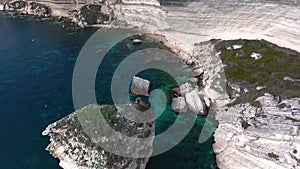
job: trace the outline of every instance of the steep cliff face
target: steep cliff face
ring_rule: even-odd
[[[300,22],[298,18],[300,11],[300,4],[299,0],[277,1],[268,0],[260,1],[233,0],[217,1],[194,0],[190,1],[183,0],[179,1],[161,0],[152,0],[148,1],[144,0],[100,0],[96,1],[90,0],[86,1],[78,0],[75,1],[67,0],[58,1],[50,0],[43,1],[37,0],[37,2],[47,5],[52,9],[52,15],[61,16],[72,16],[68,11],[77,10],[83,6],[89,4],[103,4],[102,10],[114,15],[120,20],[125,21],[132,26],[137,26],[147,31],[159,33],[176,38],[190,46],[197,41],[206,41],[213,38],[228,39],[264,39],[273,43],[299,51],[300,38],[298,38],[300,33]]]
[[[237,40],[233,41],[224,41],[219,43],[215,46],[223,62],[228,85],[227,90],[232,102],[221,109],[216,115],[219,125],[214,135],[215,139],[214,149],[218,165],[222,169],[256,168],[275,169],[298,169],[300,166],[299,150],[300,142],[299,138],[300,124],[300,85],[299,81],[300,77],[300,54],[294,51],[282,48],[264,41]]]
[[[296,50],[300,51],[299,45],[300,41],[298,37],[300,33],[300,23],[298,16],[300,12],[300,1],[228,1],[200,1],[184,2],[180,3],[176,1],[177,5],[168,5],[169,4],[175,4],[168,0],[166,5],[162,5],[162,8],[158,7],[141,7],[133,5],[121,5],[120,10],[121,14],[119,18],[125,20],[130,24],[138,26],[143,26],[144,29],[165,34],[169,34],[190,45],[197,41],[205,41],[213,38],[228,39],[236,39],[240,38],[249,39],[264,39],[273,43]]]
[[[240,104],[223,110],[217,114],[217,119],[220,123],[215,135],[215,141],[214,148],[217,158],[217,162],[220,168],[225,169],[255,168],[274,169],[298,169],[300,165],[299,161],[300,157],[299,150],[300,146],[299,125],[300,127],[299,114],[300,107],[299,98],[281,100],[269,94],[266,94],[256,99],[258,105],[252,105],[248,103],[244,104]]]

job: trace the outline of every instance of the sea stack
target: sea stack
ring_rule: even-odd
[[[149,96],[150,81],[143,79],[139,77],[134,76],[132,82],[131,88],[131,92],[136,95]]]

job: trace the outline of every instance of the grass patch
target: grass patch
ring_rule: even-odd
[[[254,101],[250,104],[253,106],[257,108],[261,108],[262,106],[260,102],[258,101]]]
[[[116,114],[117,110],[115,106],[106,106],[102,108],[100,109],[102,110],[100,110],[106,121],[111,125],[117,124]]]
[[[279,160],[279,156],[278,155],[273,153],[273,152],[269,153],[268,152],[268,157],[278,160]]]
[[[251,126],[247,121],[243,120],[242,122],[242,126],[245,130],[246,129]]]
[[[240,87],[255,86],[265,86],[265,89],[258,91],[253,87],[248,93],[243,93],[239,99],[238,97],[232,105],[240,103],[250,102],[259,107],[257,103],[253,102],[257,97],[261,96],[265,93],[269,93],[273,95],[280,96],[284,98],[300,97],[300,82],[284,81],[283,77],[290,77],[294,79],[300,79],[300,54],[294,51],[284,48],[282,48],[268,42],[261,40],[233,40],[231,41],[224,41],[216,42],[215,48],[222,53],[220,56],[225,66],[225,72],[228,82],[242,84]],[[253,52],[258,53],[263,56],[261,59],[256,60],[250,57]],[[227,49],[227,48],[236,44],[243,45],[241,49]]]
[[[97,24],[101,23],[102,25],[104,21],[109,21],[109,16],[101,12],[101,5],[85,5],[87,6],[83,6],[80,10],[80,13],[85,20],[89,25]]]

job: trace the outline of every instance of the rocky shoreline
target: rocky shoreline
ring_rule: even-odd
[[[214,149],[217,159],[218,167],[224,169],[256,168],[281,169],[298,169],[300,166],[300,152],[299,154],[300,138],[299,134],[300,128],[300,112],[300,98],[286,99],[281,100],[279,97],[275,97],[266,93],[265,95],[257,98],[255,105],[248,103],[240,104],[230,107],[225,107],[222,111],[218,113],[216,117],[219,122],[218,129],[215,134],[215,140]]]
[[[112,139],[106,138],[101,135],[101,139],[96,132],[105,131],[104,126],[100,126],[101,113],[108,124],[123,135],[127,135],[131,137],[147,138],[154,135],[155,123],[142,124],[136,123],[124,118],[122,114],[127,112],[130,105],[124,105],[117,108],[113,106],[103,105],[102,106],[96,105],[89,105],[48,126],[43,133],[44,136],[50,136],[50,143],[47,147],[47,149],[53,157],[58,158],[60,161],[59,165],[65,169],[94,169],[127,168],[145,168],[148,158],[134,158],[118,156],[99,146],[99,144],[105,144],[117,148],[121,145],[112,143]],[[151,156],[153,143],[153,139],[146,142],[140,143],[144,146],[140,146],[139,151],[146,153],[145,156]],[[124,136],[118,143],[122,142],[122,145],[127,144],[127,153],[129,154],[135,151],[136,147],[131,145],[132,143],[124,139]],[[111,132],[105,135],[107,136],[113,137]]]
[[[299,2],[287,2],[283,4],[271,1],[262,2],[240,3],[236,1],[219,3],[199,1],[188,3],[184,6],[163,6],[157,1],[133,1],[127,0],[119,4],[114,1],[110,3],[102,2],[104,7],[101,11],[105,19],[101,20],[99,24],[93,26],[102,27],[137,29],[148,32],[148,36],[153,37],[160,40],[189,65],[193,64],[204,72],[202,76],[203,93],[208,99],[216,102],[218,110],[216,116],[220,126],[216,131],[214,148],[219,169],[250,168],[300,168],[300,155],[299,123],[300,119],[299,97],[280,99],[271,94],[264,92],[252,100],[244,103],[240,103],[229,106],[225,106],[249,90],[242,89],[236,84],[229,84],[229,88],[235,92],[232,96],[227,92],[226,85],[217,82],[224,76],[224,67],[214,43],[207,40],[214,39],[264,39],[276,44],[299,52],[299,37],[300,23],[297,17],[300,13]],[[87,22],[74,16],[78,13],[78,8],[76,13],[70,14],[68,18],[82,28],[88,26]],[[186,111],[188,105],[183,103],[184,98],[179,96],[175,101],[174,109]],[[48,17],[42,10],[38,14],[30,8],[30,13]],[[260,85],[254,85],[258,92],[266,86]],[[0,10],[7,9],[6,5],[0,5]],[[230,49],[240,50],[237,46]],[[293,77],[291,81],[298,82]],[[276,13],[272,10],[281,11]],[[253,11],[248,13],[244,11]]]

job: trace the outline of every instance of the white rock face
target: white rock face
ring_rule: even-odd
[[[173,98],[172,101],[172,105],[171,105],[173,110],[178,113],[186,113],[188,109],[185,98],[183,97],[179,97],[177,98]]]
[[[239,49],[243,47],[242,45],[233,45],[232,48],[235,49]]]
[[[160,3],[156,0],[122,0],[123,3],[128,4],[132,4],[137,5],[135,4],[146,5],[151,5],[155,6],[160,7]]]
[[[261,54],[253,52],[250,56],[252,58],[256,60],[261,59],[263,56]]]
[[[200,68],[198,68],[192,71],[192,75],[195,77],[197,77],[203,74],[204,72],[205,71]]]
[[[0,11],[3,11],[4,9],[4,5],[2,4],[0,4]]]
[[[258,98],[257,101],[261,103],[261,108],[254,107],[247,103],[247,104],[238,105],[219,112],[216,117],[219,122],[219,126],[215,133],[215,144],[213,145],[216,155],[217,163],[220,169],[226,169],[254,168],[265,169],[299,169],[300,167],[299,161],[300,157],[300,137],[299,133],[300,119],[300,98],[280,101],[271,95],[267,94],[266,95]]]
[[[300,11],[300,1],[237,1],[233,0],[213,1],[198,0],[197,2],[185,2],[183,6],[172,6],[162,5],[162,7],[150,6],[140,6],[132,4],[130,6],[125,4],[120,6],[116,14],[122,19],[126,20],[128,24],[136,26],[148,31],[163,34],[169,37],[176,38],[181,42],[191,47],[195,42],[206,41],[213,38],[226,40],[233,39],[264,39],[272,43],[285,47],[300,51],[300,39],[298,38],[300,33],[300,22],[299,17]]]
[[[95,2],[90,0],[84,1],[81,0],[73,2],[66,1],[65,4],[57,4],[54,1],[46,0],[39,3],[47,5],[52,9],[52,15],[57,16],[69,16],[68,11],[80,9],[83,5],[105,2],[113,12],[118,19],[126,21],[129,25],[138,27],[149,32],[161,33],[167,37],[176,38],[180,42],[188,46],[193,46],[195,42],[203,42],[213,38],[226,40],[233,39],[264,39],[280,46],[289,48],[300,51],[300,22],[299,18],[300,10],[300,4],[299,0],[258,1],[232,0],[214,1],[200,0],[192,2],[184,2],[184,6],[175,6],[161,5],[158,0],[122,0],[120,4],[115,4],[117,0],[99,1]]]
[[[201,98],[199,94],[196,90],[194,90],[186,94],[186,101],[189,109],[193,112],[199,115],[206,115],[207,113],[207,111],[202,99]]]
[[[181,96],[185,96],[188,92],[192,91],[193,89],[192,85],[190,83],[187,83],[180,85],[180,92]]]
[[[138,95],[149,96],[150,81],[134,76],[132,81],[131,90],[132,93]]]

